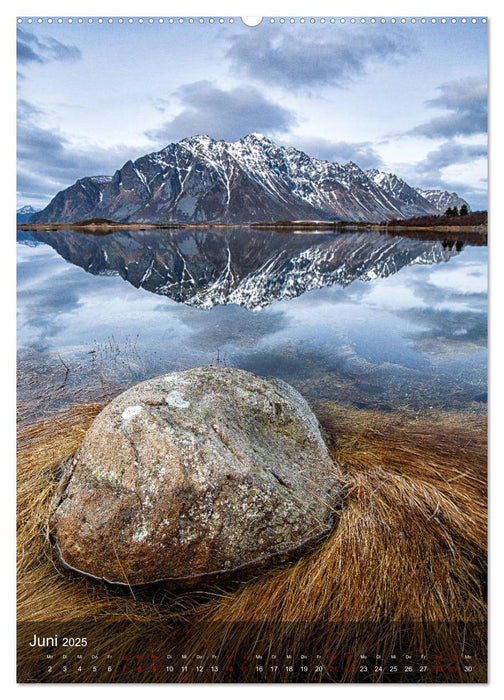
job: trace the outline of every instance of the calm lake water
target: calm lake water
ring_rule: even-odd
[[[106,396],[135,382],[168,371],[220,363],[286,379],[312,401],[335,401],[344,405],[385,410],[433,408],[482,411],[486,402],[487,249],[454,242],[428,241],[369,232],[336,234],[290,233],[244,230],[182,230],[124,231],[101,236],[72,232],[18,232],[18,342],[19,398],[26,414],[39,414],[75,401]]]

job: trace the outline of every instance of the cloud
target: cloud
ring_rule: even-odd
[[[326,85],[345,86],[357,77],[365,73],[374,62],[395,61],[403,59],[414,51],[414,45],[402,34],[394,34],[383,31],[364,33],[353,27],[350,32],[328,33],[324,30],[306,32],[305,26],[296,32],[291,28],[283,27],[281,32],[269,26],[262,30],[235,36],[227,53],[235,70],[246,74],[256,80],[296,90]]]
[[[18,64],[35,63],[43,64],[52,61],[72,61],[79,60],[82,56],[81,51],[75,46],[62,43],[53,38],[38,39],[34,34],[18,29],[17,36],[17,58]]]
[[[421,174],[425,174],[430,178],[441,179],[442,175],[441,171],[442,169],[455,164],[468,163],[480,158],[487,158],[487,148],[486,144],[466,144],[458,142],[454,140],[450,140],[443,143],[436,149],[428,153],[424,159],[415,165],[415,170]]]
[[[427,153],[421,161],[400,163],[394,167],[394,171],[412,186],[424,188],[436,188],[456,193],[468,201],[473,210],[482,210],[487,208],[487,192],[486,181],[474,173],[473,164],[487,158],[487,145],[462,143],[455,139],[451,139],[442,143],[435,149]],[[460,176],[454,176],[454,166],[460,166]],[[478,162],[478,172],[482,169]]]
[[[435,98],[427,101],[426,106],[446,110],[448,114],[436,117],[414,128],[409,133],[430,138],[452,138],[456,136],[468,136],[474,134],[487,133],[487,87],[486,80],[481,77],[471,77],[445,83],[438,87],[439,95]]]
[[[40,206],[47,204],[48,200],[60,190],[71,185],[76,179],[90,175],[111,174],[128,159],[139,155],[136,151],[122,146],[107,149],[102,147],[90,146],[86,148],[77,148],[62,134],[58,130],[50,129],[40,125],[45,117],[44,112],[22,98],[18,102],[17,125],[17,180],[18,198],[20,203],[31,202]]]
[[[148,138],[163,145],[170,141],[177,141],[188,136],[204,134],[219,139],[234,141],[253,131],[257,131],[271,134],[286,131],[296,123],[294,113],[271,101],[255,88],[241,87],[226,90],[216,87],[211,81],[203,80],[181,86],[174,94],[182,106],[182,111],[156,129],[147,132]]]
[[[303,151],[309,155],[327,161],[342,164],[351,160],[355,162],[361,169],[378,168],[383,167],[383,161],[381,157],[374,148],[371,142],[358,142],[332,141],[322,138],[301,138],[290,140],[280,139],[279,144],[287,146],[291,146]]]

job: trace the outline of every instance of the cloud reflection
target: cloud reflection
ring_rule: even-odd
[[[34,248],[19,244],[18,309],[18,345],[68,357],[89,357],[88,352],[113,340],[120,346],[127,338],[138,337],[137,351],[140,358],[135,377],[139,379],[161,372],[219,362],[286,379],[314,400],[341,400],[354,405],[392,407],[403,397],[423,404],[444,400],[467,401],[484,390],[486,334],[486,250],[469,248],[439,265],[408,265],[385,278],[356,280],[345,287],[334,286],[310,290],[297,297],[276,302],[256,312],[234,304],[197,309],[130,285],[118,276],[93,275],[61,258],[55,251],[43,244]],[[442,385],[443,396],[432,397]]]

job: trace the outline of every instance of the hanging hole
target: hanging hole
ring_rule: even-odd
[[[264,17],[241,17],[242,22],[247,26],[252,27],[258,26],[262,21]]]

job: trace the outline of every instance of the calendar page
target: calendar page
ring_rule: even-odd
[[[486,571],[487,549],[487,19],[479,16],[304,16],[269,17],[35,16],[17,18],[17,392],[18,410],[17,515],[17,678],[19,683],[324,683],[487,683]]]

